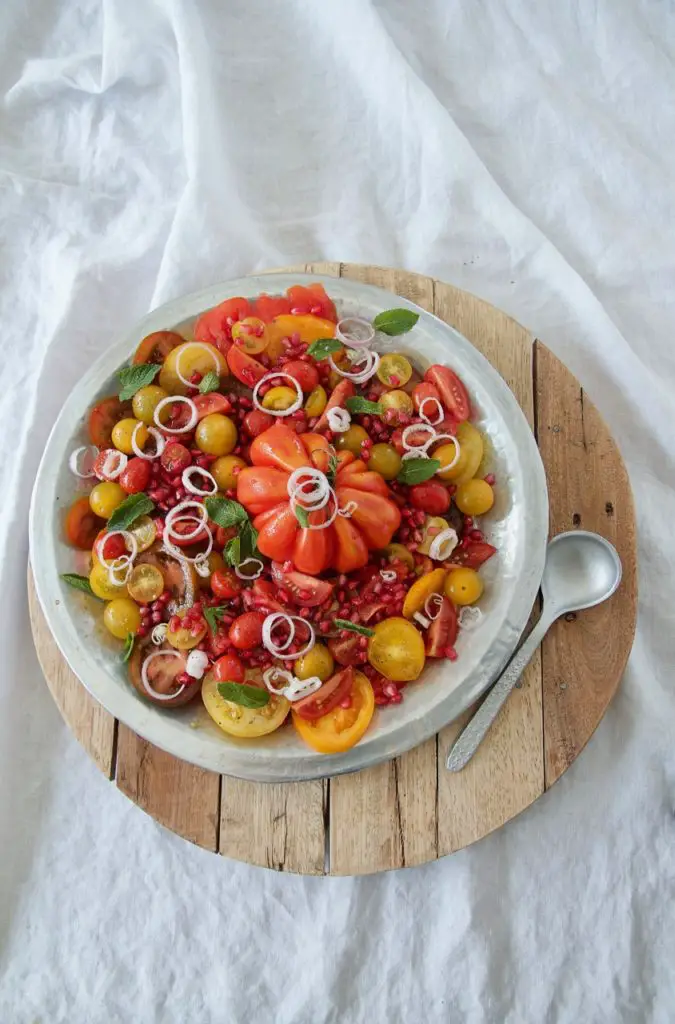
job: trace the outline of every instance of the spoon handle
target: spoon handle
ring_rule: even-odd
[[[475,753],[521,675],[555,618],[543,613],[538,622],[496,682],[479,708],[454,742],[448,755],[446,766],[449,770],[457,772],[463,769]]]

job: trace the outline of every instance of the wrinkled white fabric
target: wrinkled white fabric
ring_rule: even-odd
[[[0,218],[3,226],[0,268],[0,437],[3,663],[0,685],[0,1017],[3,1024],[147,1024],[464,1021],[474,1024],[670,1023],[675,1013],[674,695],[673,389],[675,385],[674,294],[675,19],[665,2],[480,3],[394,0],[203,0],[5,1],[0,12]],[[425,867],[357,880],[284,877],[204,853],[161,829],[104,780],[63,725],[44,685],[31,644],[25,597],[27,506],[40,451],[65,394],[111,338],[154,305],[212,282],[258,269],[315,259],[373,262],[431,273],[487,298],[535,331],[576,373],[608,421],[628,463],[640,517],[640,629],[622,688],[588,749],[556,787],[521,817],[473,848]]]

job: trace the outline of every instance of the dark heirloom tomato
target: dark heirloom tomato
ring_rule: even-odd
[[[132,416],[131,402],[121,402],[117,396],[111,396],[103,399],[94,406],[89,414],[88,427],[89,436],[92,443],[100,448],[110,447],[112,442],[112,429],[118,421]]]
[[[232,644],[239,650],[247,650],[259,646],[262,641],[262,628],[266,615],[261,612],[252,611],[243,613],[236,618],[230,627],[229,638]]]
[[[140,343],[132,359],[133,364],[144,364],[151,363],[162,364],[171,350],[184,343],[186,339],[176,332],[170,331],[158,331],[146,336]]]
[[[159,649],[151,645],[135,648],[128,665],[129,677],[134,688],[146,699],[163,707],[177,707],[189,703],[201,690],[201,680],[193,679],[181,689],[182,684],[177,679],[185,673],[189,651],[179,651],[167,645]],[[151,687],[157,694],[170,695],[168,699],[157,698],[147,691],[142,678],[142,666],[145,659],[152,653],[156,653],[160,650],[167,651],[166,655],[153,658],[147,669],[147,676]]]
[[[240,382],[251,388],[262,379],[268,371],[259,361],[249,355],[238,346],[232,346],[227,353],[227,360],[230,371]]]
[[[151,468],[148,460],[136,457],[129,460],[125,469],[120,476],[119,481],[121,487],[128,494],[132,494],[141,492],[145,490],[148,484],[151,473]]]
[[[426,370],[424,378],[426,382],[433,384],[440,394],[442,403],[445,408],[457,421],[461,422],[469,418],[471,410],[468,394],[464,385],[458,376],[448,367],[440,365],[432,365]]]
[[[95,515],[91,509],[88,497],[81,497],[74,502],[67,511],[65,519],[65,533],[70,544],[82,550],[91,550],[101,528],[105,525],[104,521]]]
[[[426,656],[431,657],[445,657],[447,648],[453,646],[457,637],[458,629],[458,618],[455,606],[447,597],[443,597],[437,617],[433,620],[427,634],[426,645]]]
[[[353,683],[353,670],[350,666],[333,675],[318,690],[306,697],[294,702],[293,707],[294,712],[302,718],[309,720],[318,719],[339,705],[342,700],[350,693]]]

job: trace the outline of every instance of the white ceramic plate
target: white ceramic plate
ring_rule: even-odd
[[[354,314],[371,318],[384,309],[403,306],[421,314],[416,328],[400,338],[378,338],[379,351],[405,351],[420,370],[434,362],[447,364],[459,373],[471,396],[475,423],[490,438],[493,471],[498,480],[496,505],[481,525],[498,552],[482,571],[487,587],[480,606],[485,614],[478,629],[459,635],[457,662],[429,660],[420,681],[406,686],[403,704],[377,711],[368,733],[356,747],[342,755],[320,755],[303,744],[291,726],[256,741],[239,741],[225,735],[211,721],[200,702],[171,712],[146,703],[128,683],[119,658],[121,645],[104,633],[100,605],[61,582],[59,573],[88,570],[62,538],[62,510],[75,499],[77,483],[67,466],[72,449],[87,442],[86,415],[96,400],[117,390],[116,371],[127,361],[142,338],[154,330],[189,327],[200,312],[232,296],[284,291],[290,284],[321,279],[296,273],[233,280],[162,306],[123,334],[83,377],[65,403],[50,436],[37,475],[30,510],[30,555],[39,599],[53,635],[68,664],[97,701],[138,734],[172,754],[207,769],[257,781],[307,780],[357,770],[399,755],[428,738],[467,709],[490,684],[513,651],[526,624],[540,584],[548,532],[548,508],[545,476],[535,439],[511,391],[484,357],[459,333],[410,302],[381,289],[342,279],[323,281],[341,315]]]

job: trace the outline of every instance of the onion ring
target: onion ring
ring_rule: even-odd
[[[93,469],[93,464],[98,454],[98,449],[93,445],[82,446],[74,450],[69,457],[69,468],[72,473],[80,479],[86,479],[95,476]],[[86,461],[82,460],[84,464],[81,470],[78,466],[79,457],[83,453],[89,453],[90,459]],[[85,472],[85,467],[91,461],[91,467]]]
[[[193,429],[198,421],[198,411],[194,402],[189,397],[178,395],[170,395],[162,399],[155,408],[153,418],[155,423],[163,432],[173,434],[183,434]],[[160,411],[167,406],[177,402],[185,404],[191,409],[191,416],[188,423],[178,428],[169,428],[160,421],[159,416]]]
[[[371,343],[375,336],[375,331],[371,323],[363,318],[354,316],[352,317],[346,317],[338,321],[335,330],[335,336],[347,346],[351,348],[362,348],[366,347]]]
[[[182,483],[186,490],[193,494],[203,496],[210,496],[216,494],[218,490],[218,485],[212,474],[207,470],[199,466],[193,465],[183,470],[182,477]],[[195,474],[201,476],[205,481],[208,480],[213,486],[213,490],[207,490],[201,489],[192,483],[191,477]]]
[[[216,374],[220,377],[220,364],[216,356],[214,347],[201,342],[194,341],[189,343],[191,347],[201,349],[207,352],[208,355],[212,357]],[[182,375],[180,368],[181,358],[186,354],[187,349],[181,346],[181,350],[178,355],[175,365],[175,369],[176,375],[185,386],[189,388],[196,388],[193,383]]]
[[[448,558],[458,543],[458,536],[456,532],[451,526],[446,529],[441,531],[433,540],[430,546],[429,553],[429,557],[435,561],[443,561]]]
[[[150,684],[147,675],[147,670],[150,662],[156,658],[161,657],[182,657],[181,653],[176,650],[165,650],[151,653],[144,661],[141,670],[141,679],[144,687],[148,694],[156,700],[163,701],[167,701],[172,700],[181,694],[185,689],[185,684],[181,684],[178,690],[170,694],[162,694],[155,690]]]
[[[163,452],[166,445],[166,441],[160,431],[154,427],[145,425],[147,431],[155,440],[156,448],[154,453],[149,454],[141,450],[137,442],[137,432],[143,424],[139,421],[134,428],[131,438],[131,447],[137,457],[150,461],[160,457]]]
[[[299,410],[303,402],[303,394],[301,386],[295,377],[282,371],[273,371],[263,376],[256,384],[253,389],[252,396],[253,405],[260,411],[273,416],[286,417]],[[297,397],[291,406],[284,410],[275,410],[264,407],[259,400],[258,395],[261,385],[276,378],[282,378],[291,381],[296,392]]]

